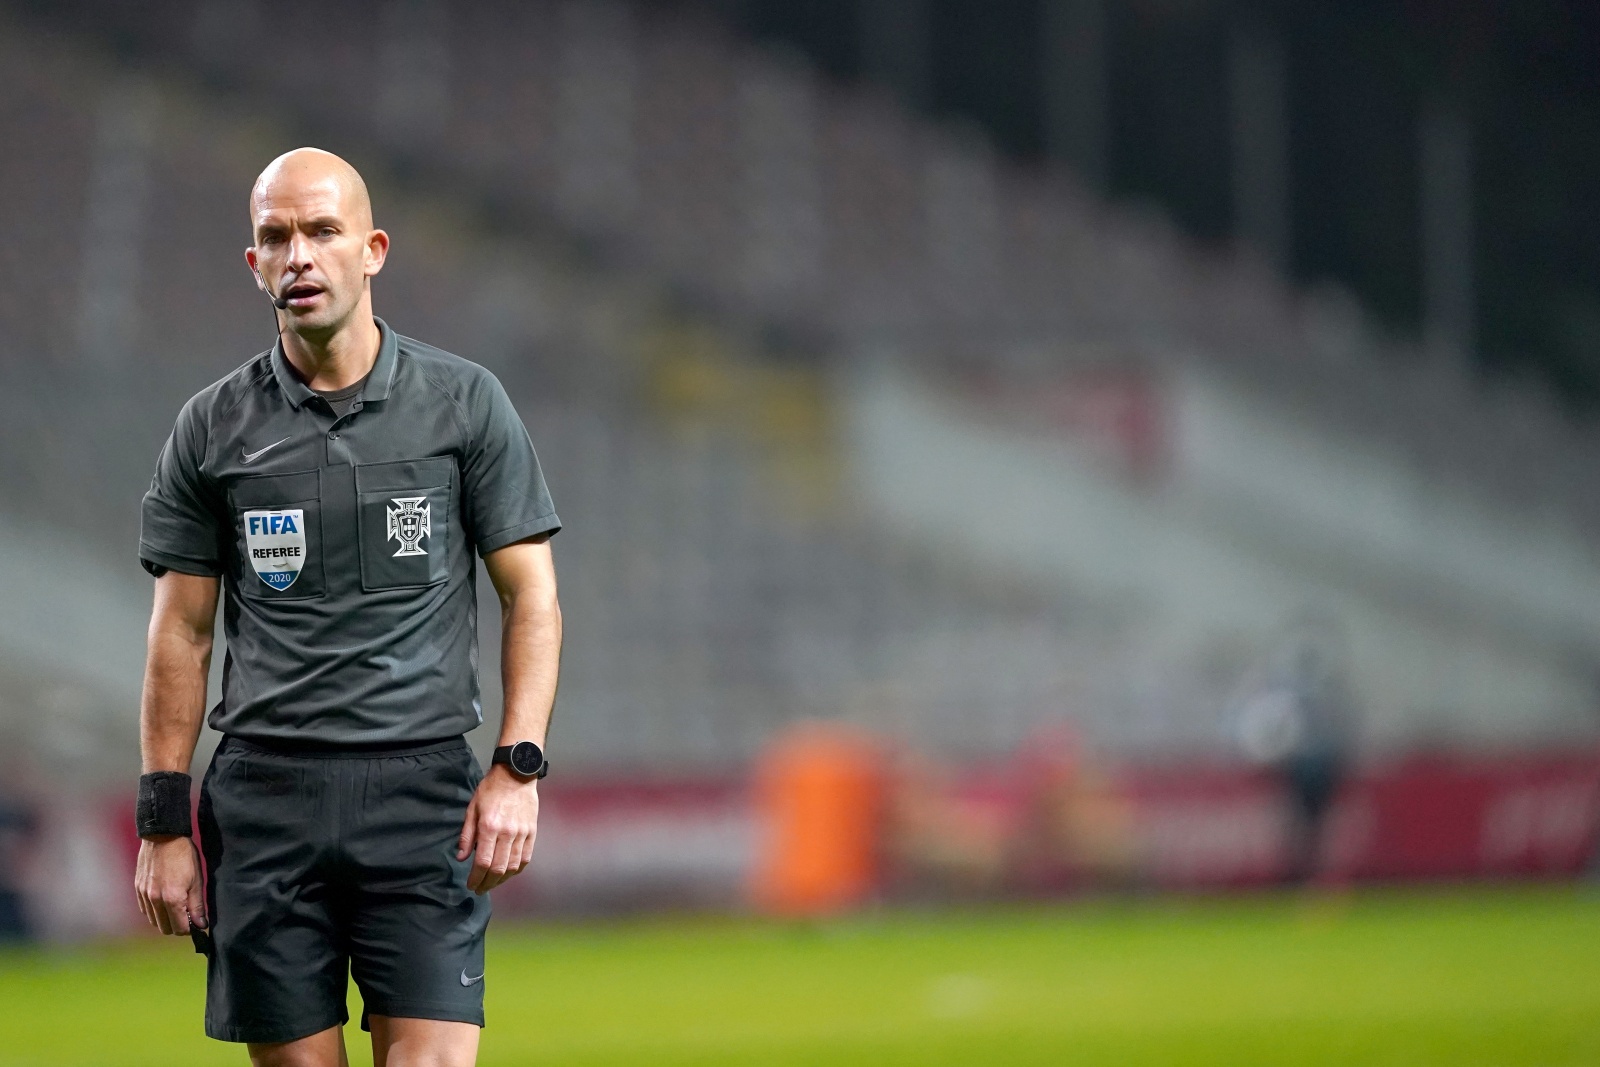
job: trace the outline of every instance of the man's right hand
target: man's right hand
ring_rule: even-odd
[[[147,920],[163,934],[185,935],[189,933],[192,925],[203,929],[208,925],[195,846],[189,837],[166,837],[142,840],[137,858],[135,888],[140,908]]]

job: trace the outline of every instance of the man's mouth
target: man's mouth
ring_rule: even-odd
[[[283,295],[285,300],[292,305],[299,305],[309,303],[324,291],[320,287],[308,284],[297,284],[289,288]]]

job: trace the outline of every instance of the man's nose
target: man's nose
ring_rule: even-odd
[[[303,273],[311,267],[311,244],[309,239],[298,233],[291,236],[287,252],[286,269],[291,272],[297,274]]]

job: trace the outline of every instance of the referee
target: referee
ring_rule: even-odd
[[[208,956],[206,1034],[247,1045],[254,1065],[343,1066],[347,969],[359,987],[378,1065],[468,1065],[475,1061],[483,1012],[488,891],[527,867],[534,842],[545,732],[555,698],[562,627],[549,539],[560,527],[529,437],[497,379],[473,363],[397,334],[372,313],[371,279],[383,268],[390,238],[375,225],[361,176],[338,156],[306,147],[273,160],[250,193],[253,244],[244,256],[281,317],[278,343],[190,400],[180,413],[143,504],[140,560],[156,579],[142,705],[136,892],[143,914],[165,934],[189,934]],[[481,555],[502,603],[504,714],[495,760],[484,774],[461,735],[480,724],[473,550]],[[224,735],[201,786],[197,821],[205,878],[192,841],[190,765],[202,720],[219,586],[226,591],[224,695],[208,722]]]

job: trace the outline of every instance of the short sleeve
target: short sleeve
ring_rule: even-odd
[[[468,415],[471,422],[471,438],[462,467],[465,512],[480,556],[515,542],[542,535],[551,535],[561,529],[535,450],[524,425],[499,381],[486,372],[469,397]]]
[[[143,498],[139,553],[144,569],[157,576],[168,570],[199,576],[219,576],[222,572],[223,553],[215,490],[200,470],[207,436],[195,400],[186,405],[159,456],[150,489]]]

